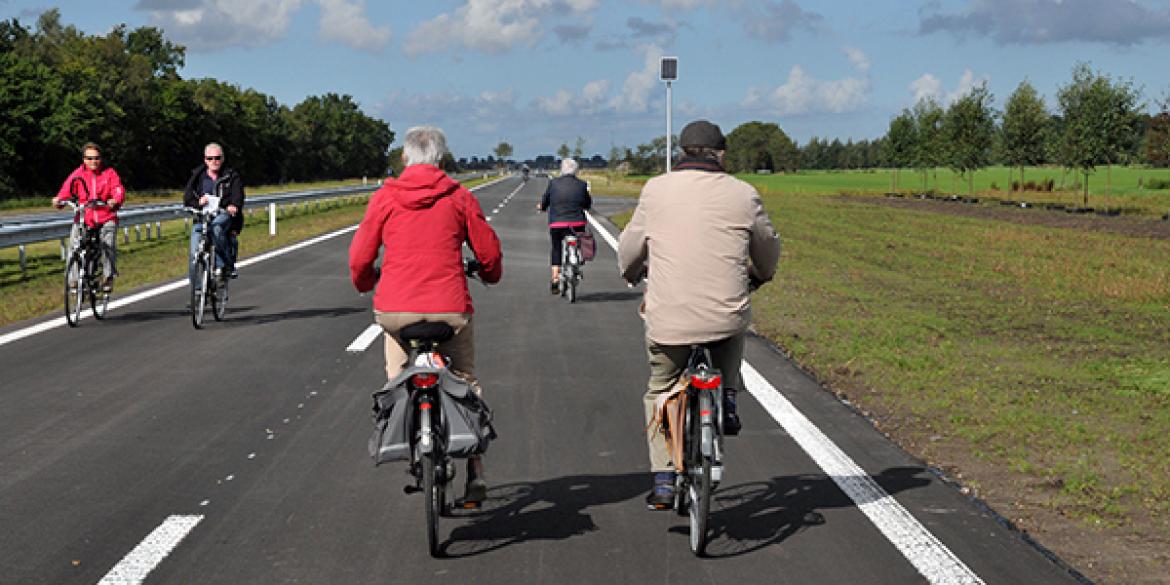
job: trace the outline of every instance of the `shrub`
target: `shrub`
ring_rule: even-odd
[[[990,186],[991,191],[1000,191],[1000,189],[997,183],[993,181]]]
[[[1048,177],[1043,183],[1043,191],[1049,192],[1053,191],[1055,184],[1054,179]]]
[[[1147,189],[1170,189],[1170,179],[1163,179],[1151,178],[1146,180],[1144,187]]]

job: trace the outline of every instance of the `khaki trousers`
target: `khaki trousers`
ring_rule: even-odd
[[[449,340],[439,345],[438,351],[451,359],[450,369],[477,385],[474,375],[474,364],[475,358],[472,319],[472,315],[468,313],[421,313],[399,312],[375,312],[376,322],[384,329],[384,345],[387,379],[392,379],[406,368],[407,350],[398,336],[399,331],[406,326],[421,321],[446,323],[455,330],[455,335]]]
[[[691,345],[661,345],[647,338],[646,343],[650,369],[648,388],[644,396],[644,410],[647,427],[647,441],[651,471],[656,472],[674,471],[665,435],[662,430],[649,427],[654,415],[655,401],[659,395],[670,390],[684,372],[690,353]],[[724,390],[737,390],[745,339],[742,333],[721,341],[704,344],[710,351],[713,365],[721,371]]]

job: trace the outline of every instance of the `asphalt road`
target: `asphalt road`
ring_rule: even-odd
[[[372,322],[370,299],[354,293],[346,270],[347,233],[246,267],[234,285],[227,320],[195,331],[186,313],[184,287],[113,310],[105,322],[86,319],[77,330],[59,326],[0,344],[0,584],[135,582],[160,583],[735,583],[1070,583],[1077,579],[888,441],[762,341],[750,339],[745,358],[761,376],[752,396],[740,395],[744,434],[728,440],[725,477],[715,497],[710,559],[696,559],[688,550],[685,518],[644,508],[648,484],[640,397],[648,373],[637,311],[640,294],[617,277],[613,250],[599,237],[597,260],[587,266],[578,304],[548,295],[547,232],[535,206],[545,182],[536,177],[525,186],[510,178],[476,192],[505,246],[505,279],[495,287],[472,286],[476,304],[477,369],[501,432],[487,458],[490,499],[482,510],[459,512],[441,525],[447,559],[427,555],[421,495],[404,495],[405,465],[373,466],[365,447],[371,431],[370,394],[383,384],[381,340],[359,353],[345,350]],[[785,403],[799,411],[819,433],[785,418]],[[817,452],[820,432],[834,447]],[[625,204],[600,199],[599,208]]]

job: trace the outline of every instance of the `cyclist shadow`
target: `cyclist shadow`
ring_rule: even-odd
[[[830,477],[822,475],[778,476],[769,481],[760,481],[719,488],[712,496],[712,508],[709,523],[712,535],[706,550],[707,557],[728,558],[748,554],[780,543],[804,529],[825,524],[826,520],[819,510],[831,508],[852,508],[858,506]],[[923,473],[929,473],[924,467],[894,467],[870,477],[890,495],[911,489],[921,488],[931,483],[931,477],[918,477]],[[690,534],[685,518],[680,518],[683,524],[670,528],[671,532]]]
[[[107,320],[114,322],[124,322],[133,323],[146,322],[184,317],[189,318],[191,314],[190,309],[171,309],[169,310],[141,311],[122,313],[111,313]],[[228,308],[228,316],[234,310],[239,311],[243,311],[255,309],[257,307],[248,306],[244,307]],[[208,310],[208,318],[210,321],[210,307]]]
[[[619,302],[639,300],[643,297],[643,292],[639,290],[635,291],[607,292],[579,293],[577,301],[582,303],[597,302]]]
[[[562,540],[599,530],[587,508],[626,501],[644,494],[646,490],[646,472],[614,475],[584,475],[563,477],[543,481],[506,484],[490,489],[483,508],[472,512],[455,511],[453,517],[472,521],[452,530],[449,540],[443,546],[447,558],[473,557],[532,540]]]
[[[233,315],[233,308],[229,305],[224,322],[233,326],[240,326],[264,324],[289,320],[341,317],[357,313],[368,312],[368,309],[352,307],[319,308],[307,309],[296,309],[277,313]],[[237,310],[243,312],[254,307],[242,307]]]

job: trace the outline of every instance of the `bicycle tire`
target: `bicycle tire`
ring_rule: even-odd
[[[703,556],[708,542],[708,525],[712,487],[713,454],[703,454],[702,443],[703,428],[701,423],[690,425],[693,454],[694,458],[689,458],[687,472],[691,476],[688,487],[690,536],[689,540],[692,552],[697,556]],[[694,406],[691,415],[712,410],[713,406],[710,393],[700,392],[697,400],[693,401]],[[714,453],[713,446],[709,446],[708,453]],[[699,422],[699,416],[692,419]]]
[[[568,279],[568,291],[567,296],[570,303],[575,303],[577,299],[577,288],[578,280],[576,276],[575,269]]]
[[[223,321],[226,314],[227,298],[228,286],[226,282],[216,282],[213,293],[211,297],[211,301],[213,312],[213,316],[216,321]]]
[[[65,272],[64,285],[64,304],[66,320],[70,327],[77,327],[80,319],[81,309],[83,304],[85,285],[81,259],[79,255],[73,254],[70,259]],[[70,284],[71,279],[73,283],[72,288]]]
[[[437,558],[441,556],[439,537],[439,519],[442,505],[440,487],[436,481],[436,468],[437,462],[436,451],[432,442],[432,450],[421,454],[420,458],[422,469],[422,479],[426,514],[428,550],[431,557]],[[420,428],[431,428],[431,419],[429,410],[420,410]]]
[[[99,257],[99,259],[93,261],[90,273],[95,276],[91,278],[92,284],[89,297],[92,312],[95,319],[100,320],[104,319],[106,314],[111,293],[104,290],[104,281],[106,277]]]
[[[201,256],[196,261],[194,280],[194,284],[192,290],[191,305],[193,326],[197,329],[201,329],[203,325],[209,275],[207,263],[205,258]]]

